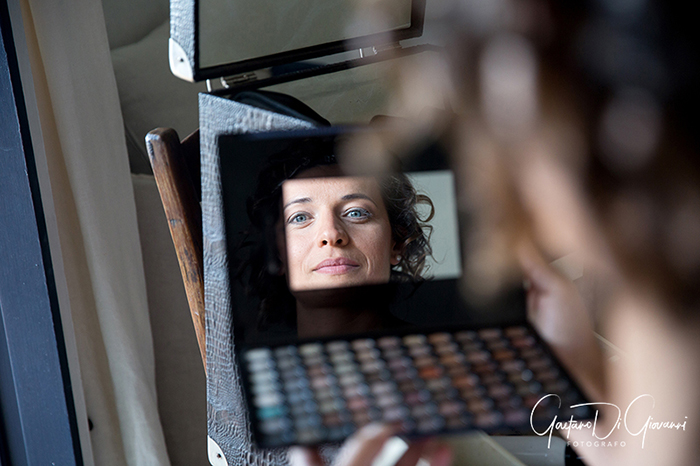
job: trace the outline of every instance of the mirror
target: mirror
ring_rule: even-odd
[[[462,243],[457,209],[455,179],[441,151],[428,151],[409,162],[406,169],[379,174],[349,174],[345,168],[343,146],[355,130],[335,127],[303,132],[266,133],[221,137],[219,143],[230,275],[237,337],[249,341],[358,333],[389,328],[470,323],[485,316],[495,321],[512,319],[525,309],[519,295],[503,296],[498,303],[489,303],[499,311],[484,314],[460,294]]]
[[[332,0],[324,2],[301,0],[277,2],[238,0],[170,0],[171,26],[169,46],[169,58],[171,71],[180,78],[191,81],[225,77],[319,58],[367,47],[376,47],[420,36],[423,28],[424,0],[387,0],[380,2],[368,2],[361,0]]]
[[[376,284],[405,280],[428,280],[436,278],[458,278],[461,274],[460,254],[452,172],[448,171],[401,174],[397,173],[383,177],[343,177],[337,164],[327,167],[312,167],[285,181],[282,186],[280,229],[283,234],[278,242],[283,268],[290,290],[296,291]]]
[[[289,51],[391,31],[406,29],[411,26],[411,0],[390,0],[381,2],[381,9],[373,15],[365,11],[370,4],[357,0],[332,0],[321,2],[308,0],[278,1],[242,0],[199,0],[199,36],[200,66],[204,68],[252,59]]]

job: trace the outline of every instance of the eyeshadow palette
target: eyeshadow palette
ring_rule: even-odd
[[[477,429],[492,433],[532,433],[532,427],[546,428],[555,419],[592,419],[592,410],[585,406],[573,409],[569,406],[587,402],[579,390],[529,324],[375,337],[319,340],[281,346],[248,348],[241,351],[241,365],[247,401],[256,439],[260,446],[272,447],[296,444],[309,445],[342,440],[369,422],[400,422],[407,437]]]

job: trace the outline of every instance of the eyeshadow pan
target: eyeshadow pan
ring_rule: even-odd
[[[325,362],[325,358],[322,355],[318,354],[312,354],[303,357],[303,363],[308,366],[310,366],[322,364]]]
[[[274,350],[274,353],[277,358],[282,358],[286,356],[296,356],[298,352],[296,346],[290,345],[285,346],[279,347]]]
[[[430,416],[430,417],[422,419],[417,422],[416,429],[419,432],[423,433],[432,432],[440,429],[445,423],[445,422],[441,417],[437,416]]]
[[[394,336],[388,336],[377,339],[377,346],[385,350],[396,349],[400,347],[401,341],[398,337]]]
[[[311,386],[314,390],[318,390],[329,387],[333,382],[333,378],[332,380],[331,377],[327,376],[322,376],[324,377],[316,377],[311,380]]]
[[[498,328],[486,328],[478,331],[478,336],[483,340],[494,340],[500,338],[502,334],[501,330]]]
[[[355,384],[363,381],[362,376],[357,372],[349,372],[339,376],[338,381],[339,385],[344,386]]]
[[[521,409],[515,409],[511,410],[506,410],[504,413],[504,422],[511,424],[522,424],[528,422],[530,414],[527,410]]]
[[[384,381],[391,380],[391,373],[385,369],[380,370],[367,372],[364,373],[365,379],[368,383],[372,383],[380,381]]]
[[[447,367],[447,372],[450,376],[454,377],[467,373],[467,363],[460,365],[451,365]]]
[[[366,338],[364,339],[358,339],[351,342],[352,347],[355,351],[359,351],[363,349],[368,349],[373,348],[375,345],[374,339]]]
[[[336,364],[344,362],[351,362],[354,360],[353,356],[350,352],[346,352],[345,351],[341,352],[337,352],[330,355],[330,359],[332,363]]]
[[[431,365],[423,367],[418,371],[418,376],[425,380],[440,378],[443,374],[443,369],[439,366]]]
[[[356,396],[356,397],[348,399],[347,404],[347,408],[352,411],[364,410],[369,407],[369,402],[367,398],[363,396]]]
[[[436,345],[443,343],[447,343],[451,341],[452,339],[451,335],[448,333],[441,332],[443,333],[434,333],[428,336],[428,340],[431,344]]]
[[[424,368],[427,366],[435,366],[437,363],[437,359],[432,356],[419,356],[414,359],[414,365],[418,368]]]
[[[337,374],[340,375],[344,375],[350,373],[354,373],[358,370],[358,366],[355,364],[351,362],[344,362],[335,365],[335,369]]]
[[[275,391],[276,392],[265,392],[255,396],[254,401],[255,405],[259,407],[263,407],[274,406],[278,405],[282,403],[282,397],[280,393]]]
[[[326,348],[329,353],[347,352],[350,347],[349,343],[346,341],[333,341],[326,344]]]
[[[440,404],[438,409],[440,414],[445,417],[456,416],[466,411],[466,407],[463,402],[452,400],[448,400],[450,401],[445,401]]]
[[[544,391],[551,393],[560,393],[565,391],[571,386],[567,381],[559,379],[560,380],[553,381],[544,385]]]
[[[495,412],[490,412],[477,415],[474,420],[474,424],[478,427],[484,429],[495,427],[501,424],[503,417],[501,413]]]
[[[511,350],[507,349],[502,349],[494,350],[492,356],[494,360],[499,361],[506,361],[511,360],[515,358],[515,354],[516,353]]]
[[[304,444],[311,444],[319,442],[323,439],[320,429],[303,429],[298,431],[298,439],[299,443]]]
[[[449,379],[444,377],[442,378],[429,379],[425,381],[426,388],[431,391],[436,391],[445,390],[451,387],[451,383]]]
[[[506,340],[502,338],[497,338],[499,339],[490,340],[485,342],[485,344],[486,348],[493,352],[499,350],[507,349],[509,346],[509,342]]]
[[[383,409],[387,409],[393,406],[397,406],[401,403],[402,399],[397,393],[391,392],[393,393],[385,393],[375,396],[375,399],[378,406]]]
[[[453,342],[446,342],[442,343],[437,343],[434,347],[435,352],[439,355],[456,353],[455,352],[459,350],[457,344]]]
[[[392,377],[396,382],[402,382],[413,379],[417,376],[417,371],[411,367],[406,368],[397,370],[393,372]]]
[[[274,434],[282,432],[290,427],[290,422],[285,418],[278,417],[278,418],[269,419],[263,420],[260,424],[260,430],[268,434]]]
[[[472,352],[478,351],[482,349],[484,345],[480,342],[465,342],[460,344],[463,352],[466,354],[468,354]]]
[[[529,334],[529,330],[526,327],[522,326],[512,326],[514,327],[509,327],[504,330],[504,334],[509,337],[512,338],[521,337],[525,336]]]
[[[444,366],[462,366],[465,362],[465,358],[462,354],[455,352],[449,352],[451,353],[441,354],[438,362]]]
[[[520,336],[516,337],[511,340],[511,345],[515,348],[519,349],[535,347],[536,343],[535,338],[529,335]]]
[[[513,389],[507,385],[503,384],[498,384],[488,388],[487,391],[488,396],[495,400],[506,398],[513,393]]]
[[[356,349],[355,353],[355,357],[359,360],[363,360],[374,359],[380,357],[380,352],[377,348],[373,347],[363,348]]]
[[[495,384],[499,384],[503,379],[503,375],[502,377],[499,373],[492,372],[481,375],[480,378],[482,384],[487,386]]]
[[[281,371],[281,375],[283,379],[288,380],[293,380],[303,378],[305,377],[305,371],[300,365],[296,365]]]
[[[272,353],[270,349],[266,348],[260,348],[256,349],[247,351],[245,356],[246,360],[250,362],[259,360],[264,359],[268,359],[272,357]]]
[[[381,361],[372,359],[362,363],[360,368],[363,373],[369,373],[378,372],[384,369],[384,363]]]
[[[323,348],[320,343],[310,343],[299,346],[298,350],[301,355],[305,357],[321,354]]]
[[[287,411],[285,407],[281,405],[271,406],[263,407],[257,410],[257,414],[258,418],[265,420],[270,418],[279,417],[285,415]]]
[[[259,385],[264,384],[262,385],[268,384],[267,385],[271,384],[275,382],[277,377],[275,372],[269,371],[262,371],[260,372],[256,372],[251,375],[251,378],[255,384]]]
[[[483,350],[472,351],[468,356],[467,354],[467,359],[470,363],[475,364],[483,363],[488,362],[491,358],[490,352]]]
[[[410,358],[405,357],[394,358],[389,360],[387,364],[388,368],[393,370],[405,369],[412,366]]]
[[[455,332],[454,338],[456,341],[463,342],[472,342],[476,340],[477,339],[477,335],[476,331],[468,330],[464,331],[460,331],[456,333]]]
[[[454,416],[450,416],[445,419],[445,425],[447,429],[454,430],[459,430],[463,429],[467,426],[469,426],[472,422],[471,416],[465,413],[466,414],[462,414]]]
[[[492,362],[486,362],[482,363],[477,363],[471,366],[471,371],[479,375],[490,374],[494,372],[497,368],[496,364]]]
[[[534,371],[538,371],[551,368],[552,364],[550,359],[546,357],[539,357],[530,360],[527,362],[530,370]]]
[[[477,386],[479,382],[479,378],[474,374],[464,374],[459,376],[452,379],[453,386],[459,389],[472,388]]]
[[[399,383],[399,390],[403,392],[408,392],[417,390],[421,390],[425,388],[425,383],[422,379],[418,378],[412,378],[414,379],[407,380]]]
[[[382,420],[386,422],[392,422],[401,421],[407,418],[408,414],[408,410],[406,407],[394,405],[382,411]]]
[[[285,358],[281,359],[278,359],[277,363],[277,367],[281,370],[284,370],[293,368],[301,363],[301,361],[297,358]]]
[[[385,359],[390,360],[402,357],[404,353],[402,349],[400,348],[394,348],[385,350],[384,351],[383,355]]]
[[[415,358],[416,357],[425,356],[431,354],[431,350],[429,349],[431,348],[426,345],[422,344],[417,344],[410,346],[408,350],[409,355],[410,355]]]
[[[430,393],[426,390],[413,390],[415,391],[404,392],[404,401],[409,405],[418,405],[427,402],[430,398]]]
[[[408,335],[403,338],[403,340],[404,344],[408,347],[422,345],[424,345],[426,341],[426,336],[424,335],[417,334],[415,335]]]
[[[511,373],[511,372],[515,373],[520,372],[526,367],[524,361],[517,359],[513,360],[506,360],[500,362],[500,366],[503,371]]]
[[[430,417],[434,416],[438,411],[437,405],[434,403],[423,403],[413,406],[410,410],[410,415],[414,418],[418,420],[423,418]]]
[[[539,357],[543,355],[543,351],[539,348],[537,347],[534,347],[530,348],[521,349],[520,356],[525,361]]]
[[[480,397],[485,396],[486,390],[483,386],[478,385],[478,386],[471,388],[464,389],[460,390],[460,394],[463,399],[467,401],[480,398]]]

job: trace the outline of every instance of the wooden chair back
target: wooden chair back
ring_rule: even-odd
[[[200,165],[199,129],[181,141],[176,131],[169,128],[157,128],[147,134],[146,143],[150,161],[163,205],[179,263],[198,344],[205,370],[206,372],[206,344],[204,294],[202,228]]]

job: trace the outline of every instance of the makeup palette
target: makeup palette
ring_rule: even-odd
[[[244,348],[240,354],[243,380],[256,440],[261,447],[272,447],[296,444],[309,445],[340,441],[371,421],[399,423],[407,436],[418,436],[478,429],[491,433],[533,433],[533,426],[541,431],[549,426],[554,418],[568,420],[572,415],[578,420],[593,418],[589,407],[569,408],[587,400],[528,323],[514,325],[422,333],[341,339],[321,339],[288,345]]]

